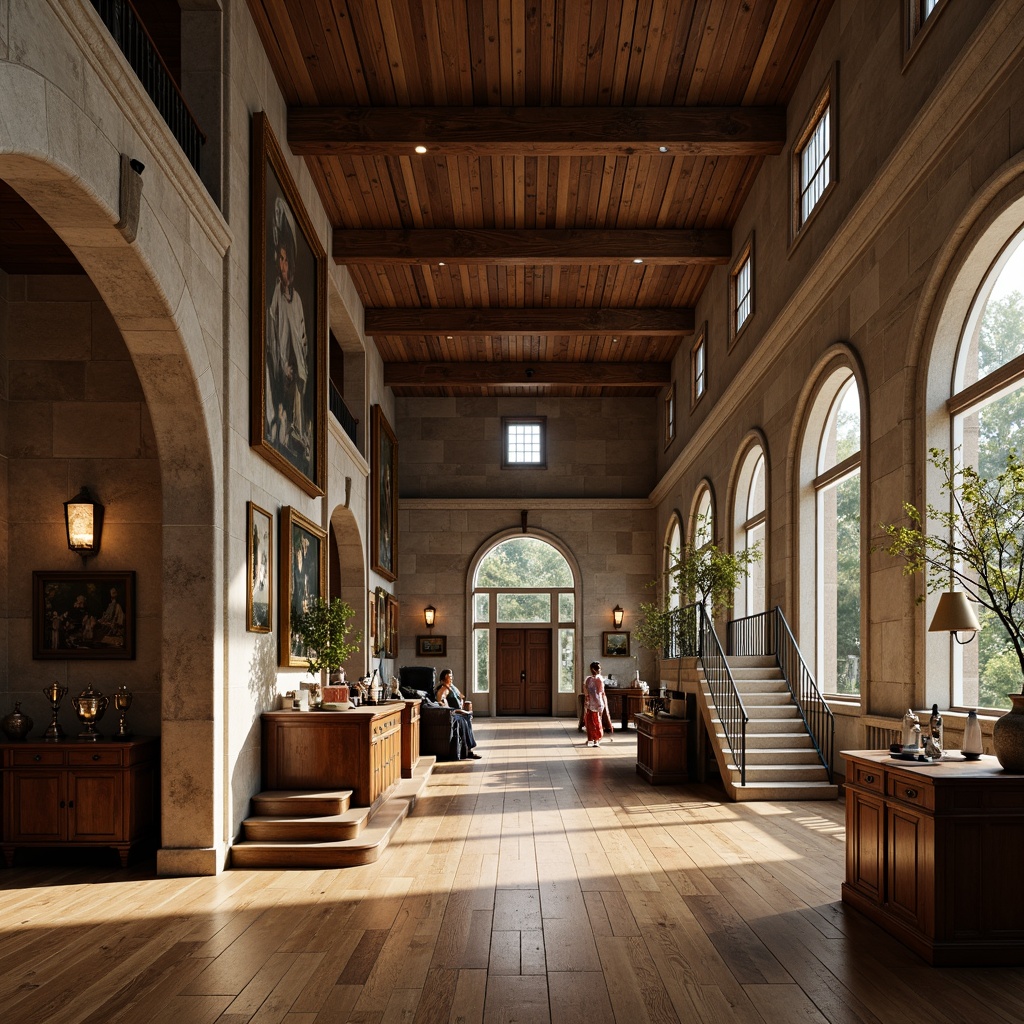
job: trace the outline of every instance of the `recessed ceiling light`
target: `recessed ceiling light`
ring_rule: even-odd
[[[423,154],[427,153],[427,147],[423,145],[418,145],[414,147],[417,154]]]
[[[668,150],[669,151],[667,146],[659,146],[659,152],[662,153],[668,153]]]
[[[618,342],[618,338],[614,337],[611,339],[613,344]]]
[[[446,340],[453,340],[453,336],[451,335],[446,335]]]
[[[633,261],[634,264],[641,264],[643,263],[643,259],[641,258],[634,258]]]
[[[441,261],[437,264],[439,267],[443,267],[446,266],[446,263],[442,261]]]

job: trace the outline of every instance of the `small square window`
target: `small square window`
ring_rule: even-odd
[[[733,342],[752,317],[754,310],[753,245],[753,233],[741,249],[730,273],[730,342]]]
[[[503,457],[502,464],[504,468],[546,468],[546,417],[515,418],[506,417],[502,419],[503,429]]]
[[[905,0],[906,8],[904,19],[904,69],[916,51],[921,41],[937,19],[938,15],[948,6],[948,0]]]
[[[676,390],[674,381],[670,386],[667,394],[665,398],[665,445],[666,447],[672,443],[676,435]]]
[[[707,324],[705,323],[691,349],[691,406],[695,406],[705,393],[707,388]]]
[[[815,99],[809,115],[797,137],[792,152],[793,205],[791,235],[794,244],[805,226],[830,192],[836,179],[837,133],[836,88],[838,68],[836,64]]]

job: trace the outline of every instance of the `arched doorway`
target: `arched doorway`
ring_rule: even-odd
[[[568,551],[554,538],[534,532],[528,535],[513,533],[493,538],[483,546],[471,564],[467,590],[469,594],[472,692],[488,694],[492,715],[534,715],[571,714],[575,698],[577,627],[580,606],[579,573]]]

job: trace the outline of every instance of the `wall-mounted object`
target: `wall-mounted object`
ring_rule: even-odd
[[[33,659],[77,659],[86,660],[131,659],[135,658],[135,573],[131,571],[113,572],[52,572],[34,571],[33,576]]]
[[[82,555],[83,565],[87,558],[95,555],[99,552],[102,529],[104,506],[92,497],[87,487],[83,486],[75,497],[63,503],[68,549]]]
[[[612,612],[613,626],[615,630],[620,630],[622,626],[624,614],[624,610],[617,604]]]
[[[431,632],[434,627],[436,614],[435,606],[429,605],[424,608],[424,619],[425,625]]]

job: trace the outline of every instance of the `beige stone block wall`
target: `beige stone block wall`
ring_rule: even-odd
[[[162,591],[162,507],[160,467],[151,437],[148,408],[126,345],[112,326],[108,310],[85,275],[77,277],[4,277],[5,317],[0,323],[0,356],[6,369],[3,411],[14,427],[10,458],[3,458],[3,498],[4,619],[12,641],[4,659],[4,701],[19,699],[41,732],[50,714],[40,690],[55,679],[70,690],[61,713],[61,724],[70,736],[80,731],[69,697],[91,685],[108,695],[123,681],[135,694],[128,720],[137,734],[158,735],[161,730]],[[33,572],[38,571],[94,571],[133,570],[136,574],[136,658],[130,661],[34,660],[32,656]],[[105,508],[101,550],[84,567],[81,558],[67,549],[62,505],[85,484]],[[100,729],[113,729],[112,713]]]

